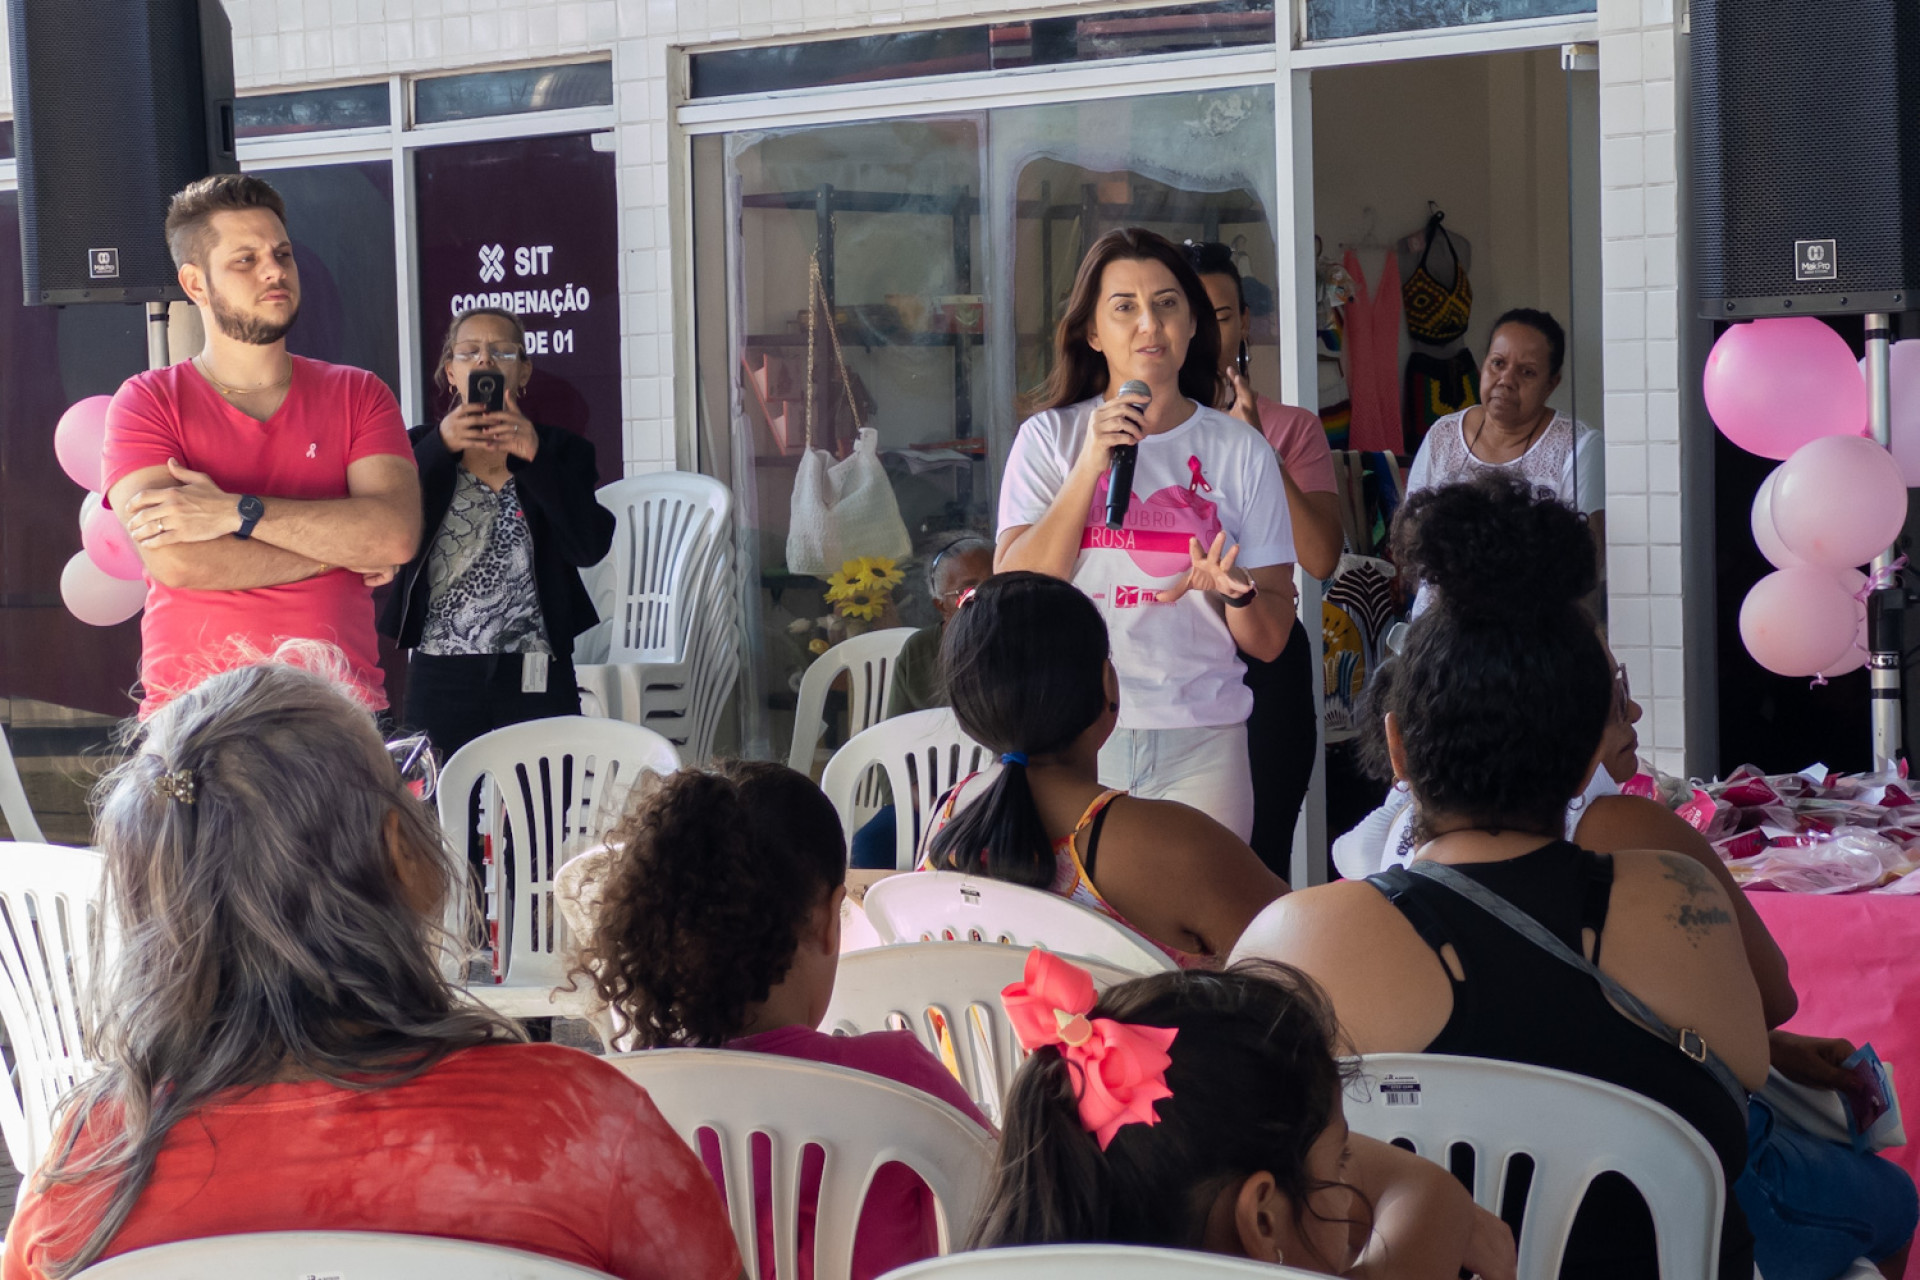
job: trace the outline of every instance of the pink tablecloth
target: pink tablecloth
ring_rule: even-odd
[[[1814,895],[1755,890],[1748,897],[1787,957],[1800,1008],[1786,1028],[1803,1034],[1844,1037],[1857,1044],[1871,1041],[1882,1059],[1894,1066],[1908,1134],[1920,1123],[1920,897],[1870,894]],[[1920,1180],[1920,1141],[1882,1153]],[[1919,1255],[1908,1266],[1906,1280],[1920,1280]]]

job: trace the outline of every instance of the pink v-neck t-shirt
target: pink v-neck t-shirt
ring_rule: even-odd
[[[230,494],[301,500],[334,500],[349,497],[347,469],[355,461],[384,454],[413,459],[399,405],[385,384],[365,370],[294,357],[289,391],[281,408],[264,423],[235,409],[187,362],[137,375],[121,386],[108,409],[102,471],[103,493],[131,473],[176,459]],[[209,676],[271,651],[283,639],[316,639],[338,646],[350,663],[357,694],[373,709],[386,707],[370,590],[357,573],[338,568],[310,579],[278,586],[224,592],[170,588],[147,576],[148,596],[142,621],[141,718]]]

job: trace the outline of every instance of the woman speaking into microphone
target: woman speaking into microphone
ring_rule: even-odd
[[[1218,327],[1206,289],[1179,249],[1154,232],[1131,227],[1101,236],[1081,265],[1056,335],[1053,372],[1030,401],[1039,411],[1022,424],[1008,460],[1000,495],[996,571],[1029,570],[1069,580],[1094,600],[1107,620],[1118,681],[1118,728],[1100,752],[1100,782],[1145,798],[1176,800],[1206,812],[1246,840],[1253,827],[1253,799],[1245,727],[1252,703],[1236,648],[1267,662],[1279,657],[1294,623],[1293,546],[1284,487],[1273,452],[1259,433],[1215,407],[1222,399]],[[1126,450],[1132,449],[1131,483],[1114,492],[1113,476],[1127,471]],[[1030,752],[1028,768],[1046,768],[1045,755]]]

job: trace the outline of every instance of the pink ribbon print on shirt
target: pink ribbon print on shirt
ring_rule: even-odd
[[[1190,543],[1196,538],[1205,548],[1223,528],[1216,503],[1202,495],[1212,491],[1197,455],[1187,459],[1191,478],[1188,487],[1168,486],[1142,500],[1136,492],[1120,531],[1106,528],[1105,515],[1111,473],[1103,473],[1096,486],[1081,544],[1082,549],[1108,549],[1125,551],[1140,570],[1156,578],[1166,578],[1182,573],[1191,566]]]

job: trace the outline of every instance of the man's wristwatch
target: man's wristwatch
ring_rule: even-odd
[[[258,522],[264,517],[265,511],[264,503],[259,497],[252,495],[244,495],[238,500],[237,509],[242,523],[234,534],[237,538],[246,539],[250,538]]]

